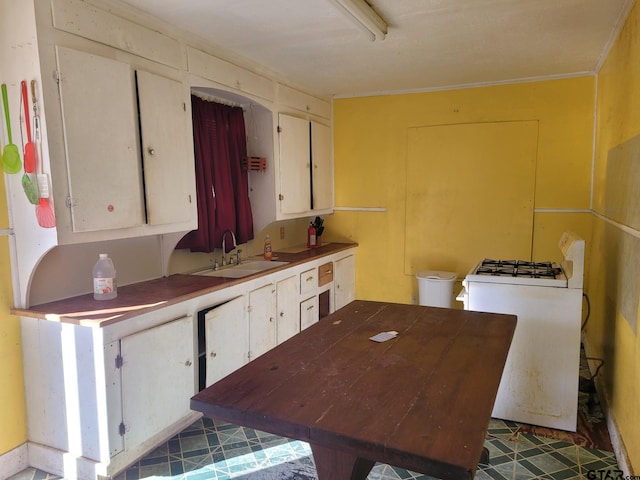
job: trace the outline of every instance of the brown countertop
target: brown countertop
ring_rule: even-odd
[[[317,248],[294,253],[282,252],[274,252],[274,260],[287,261],[287,265],[238,279],[182,274],[175,274],[170,276],[118,287],[118,295],[116,299],[103,301],[94,300],[92,293],[24,308],[12,308],[10,313],[20,316],[90,326],[104,326],[196,297],[232,286],[300,264],[315,260],[357,246],[355,243],[330,243]]]

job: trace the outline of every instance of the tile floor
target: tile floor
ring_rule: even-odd
[[[202,418],[178,434],[122,473],[115,480],[165,479],[173,480],[317,480],[309,444],[234,425]],[[617,470],[617,460],[612,452],[587,448],[570,443],[536,436],[518,431],[520,424],[492,418],[485,443],[490,453],[490,464],[479,465],[474,479],[513,480],[537,479],[548,480],[569,480],[595,478],[605,478],[602,472],[589,475],[590,471]],[[431,477],[377,463],[367,480],[427,480]],[[60,480],[60,477],[30,468],[14,476],[9,480]],[[580,375],[588,379],[590,375],[583,350]],[[588,412],[594,421],[604,421],[598,406]],[[586,408],[586,394],[580,393],[579,408]]]
[[[232,479],[255,480],[312,480],[316,478],[310,449],[307,443],[287,439],[255,430],[203,418],[193,424],[119,475],[115,480],[161,479],[184,480],[222,480]],[[613,470],[618,468],[614,453],[581,447],[571,443],[562,442],[517,432],[519,425],[514,422],[492,419],[485,443],[491,456],[490,465],[479,465],[475,478],[479,480],[488,479],[500,480],[505,479],[587,479],[589,470]],[[377,464],[369,475],[368,480],[425,480],[432,478],[399,468]],[[28,468],[10,480],[52,480],[61,478]]]

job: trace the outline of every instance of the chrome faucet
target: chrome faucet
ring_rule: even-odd
[[[222,266],[225,266],[227,264],[226,255],[226,242],[225,244],[227,234],[230,233],[232,237],[234,250],[237,246],[235,234],[230,230],[225,230],[222,235]]]

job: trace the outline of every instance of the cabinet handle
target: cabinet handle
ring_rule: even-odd
[[[185,363],[185,367],[186,366],[188,367],[192,365],[192,362],[189,360],[188,359]]]
[[[269,319],[269,323],[270,321],[272,323],[274,320],[273,316],[272,318],[271,316]]]
[[[149,155],[155,155],[155,149],[151,147],[149,147],[148,150]]]
[[[314,305],[311,305],[307,307],[307,311],[309,311],[313,309],[314,307]]]
[[[307,277],[305,281],[306,281],[308,282],[313,280],[313,277],[309,276],[311,277]]]
[[[284,312],[280,312],[280,317],[284,317]]]
[[[215,352],[211,352],[210,355],[213,359],[214,358],[217,356],[217,353]]]

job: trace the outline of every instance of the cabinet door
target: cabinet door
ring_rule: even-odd
[[[246,297],[242,296],[230,301],[211,310],[205,314],[206,364],[206,383],[207,387],[236,370],[246,363],[248,359],[248,339],[249,335],[248,326]]]
[[[279,142],[280,154],[279,159],[280,199],[280,212],[286,214],[294,214],[308,212],[311,206],[310,151],[310,126],[309,121],[283,114],[279,114]]]
[[[68,176],[68,189],[72,231],[81,232],[126,228],[141,225],[145,223],[142,179],[139,157],[138,124],[133,72],[127,64],[117,61],[57,46],[56,51],[60,79],[59,84]]]
[[[125,431],[125,449],[131,449],[190,414],[190,399],[195,390],[194,347],[193,317],[186,316],[150,329],[131,335],[121,339],[122,371],[122,396]]]
[[[294,276],[283,280],[276,284],[277,323],[277,343],[280,344],[301,331],[299,318],[297,277]]]
[[[300,329],[303,330],[307,328],[315,323],[319,321],[319,306],[318,297],[314,296],[300,303]]]
[[[351,255],[338,260],[334,264],[334,305],[335,311],[346,305],[355,299],[355,260],[354,255]]]
[[[195,169],[189,116],[183,86],[180,82],[142,71],[136,71],[140,117],[141,139],[147,214],[147,224],[156,225],[185,222],[196,218]]]
[[[252,360],[276,346],[276,320],[275,285],[270,284],[249,292],[249,359]]]
[[[329,210],[333,209],[333,172],[331,132],[330,128],[324,125],[315,122],[311,122],[311,142],[312,186],[312,210]]]

